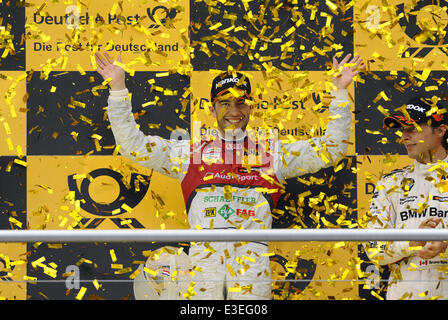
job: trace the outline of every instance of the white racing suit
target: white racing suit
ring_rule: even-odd
[[[282,183],[285,179],[316,172],[321,169],[337,163],[347,151],[351,122],[350,105],[346,89],[334,91],[330,109],[331,120],[328,124],[325,134],[322,138],[314,138],[281,145],[279,140],[269,144],[267,149],[247,132],[240,138],[228,141],[219,136],[209,140],[192,144],[188,141],[170,140],[155,136],[145,136],[137,127],[133,117],[127,89],[119,91],[111,91],[108,102],[108,116],[116,142],[120,147],[120,153],[153,170],[180,179],[190,227],[205,229],[270,229],[272,224],[272,213],[283,190]],[[271,299],[270,269],[267,243],[253,242],[248,243],[232,242],[211,242],[209,243],[196,243],[189,249],[189,255],[192,261],[195,285],[193,299]]]
[[[368,228],[375,228],[418,229],[420,224],[425,220],[432,217],[437,217],[443,220],[436,228],[442,228],[447,225],[448,201],[448,185],[446,169],[448,157],[442,161],[432,164],[423,164],[416,161],[411,165],[402,169],[393,171],[381,178],[376,187],[370,208],[372,218],[368,223]],[[412,300],[435,298],[448,299],[448,284],[445,279],[448,266],[448,259],[442,254],[429,260],[421,259],[418,255],[418,248],[409,248],[409,241],[371,241],[367,247],[369,257],[380,265],[389,265],[391,269],[386,295],[387,300],[408,299]]]

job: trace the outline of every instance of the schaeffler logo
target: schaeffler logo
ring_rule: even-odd
[[[74,5],[66,6],[65,14],[61,15],[44,15],[40,13],[33,13],[33,21],[35,24],[58,25],[64,25],[69,29],[77,29],[81,26],[89,24],[93,19],[95,23],[115,24],[122,25],[135,25],[148,21],[145,16],[138,13],[131,15],[124,15],[121,13],[108,13],[107,16],[103,16],[99,13],[93,14],[89,12],[82,13],[80,7]],[[148,7],[146,11],[148,17],[151,21],[150,25],[145,25],[145,27],[152,28],[159,28],[160,26],[169,27],[172,25],[171,21],[175,18],[178,12],[177,8],[168,8],[164,6],[157,6],[155,7]]]

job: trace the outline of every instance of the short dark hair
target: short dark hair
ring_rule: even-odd
[[[429,120],[427,121],[422,121],[417,123],[420,125],[421,125],[425,124],[431,127],[434,133],[434,130],[442,125],[445,125],[447,130],[446,131],[442,139],[442,146],[446,149],[444,150],[448,150],[448,127],[446,123],[439,123]]]

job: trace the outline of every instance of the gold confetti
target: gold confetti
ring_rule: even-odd
[[[110,249],[109,251],[112,262],[116,262],[117,261],[117,257],[116,256],[115,251],[114,249]]]
[[[132,213],[132,208],[126,204],[124,202],[121,207],[121,208],[130,213],[131,211]]]
[[[231,276],[234,277],[236,276],[236,274],[233,269],[231,265],[229,264],[226,265],[226,266]]]
[[[93,283],[93,284],[97,291],[98,290],[102,287],[102,283],[101,285],[97,280],[98,279],[94,279],[92,283]]]
[[[22,222],[21,222],[16,219],[12,217],[9,217],[9,222],[10,222],[20,228],[22,228]]]
[[[78,300],[82,300],[82,299],[84,296],[87,290],[87,288],[85,287],[81,287],[77,295],[76,294],[76,299]]]
[[[15,163],[24,167],[27,167],[28,166],[27,162],[23,161],[24,160],[14,159],[14,163]]]

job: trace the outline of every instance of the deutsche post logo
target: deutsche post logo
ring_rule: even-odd
[[[177,14],[177,10],[174,8],[168,8],[164,6],[157,6],[153,8],[147,8],[147,13],[148,17],[152,20],[153,24],[149,25],[149,28],[159,28],[161,24],[162,25],[166,27],[171,23],[169,22],[175,18]]]
[[[65,24],[68,29],[77,29],[82,25],[87,25],[92,18],[96,23],[103,22],[109,24],[113,23],[130,25],[138,22],[143,17],[138,13],[134,15],[113,14],[109,13],[104,17],[98,13],[94,16],[90,12],[81,13],[80,8],[76,5],[68,5],[66,9],[65,15],[53,16],[44,16],[34,12],[33,18],[33,22],[39,24],[43,23],[53,25],[60,25]],[[161,25],[168,28],[172,27],[172,21],[177,16],[178,10],[175,8],[170,8],[160,5],[152,8],[148,7],[146,11],[149,18],[152,22],[148,27],[158,29]]]
[[[286,273],[285,281],[278,288],[273,290],[273,294],[284,300],[300,292],[304,291],[311,282],[314,277],[316,270],[317,266],[314,261],[310,260],[299,259],[295,267],[296,268],[292,268],[288,267],[288,260],[284,257],[280,255],[276,254],[270,258],[270,262],[278,263],[283,269]]]
[[[408,7],[403,3],[397,5],[397,15],[400,16],[399,23],[408,37],[420,44],[416,47],[410,47],[402,53],[402,57],[414,57],[423,58],[433,50],[438,49],[448,55],[448,16],[446,9],[448,6],[448,2],[443,0],[436,1],[428,0],[416,1],[414,6],[408,11]]]
[[[0,281],[11,281],[13,280],[10,276],[15,267],[11,265],[10,261],[1,256],[4,256],[0,254]]]
[[[120,228],[145,228],[136,218],[125,219],[129,222],[123,225],[123,220],[120,216],[138,205],[143,199],[148,190],[151,177],[133,173],[129,184],[125,184],[123,175],[116,171],[105,168],[100,168],[92,171],[82,179],[79,188],[78,185],[76,175],[72,175],[68,176],[68,184],[70,191],[75,192],[75,199],[80,200],[80,207],[87,212],[98,217],[93,219],[83,218],[80,222],[82,227],[89,228],[96,228],[106,219],[110,219]],[[89,192],[90,183],[96,178],[101,176],[107,176],[113,179],[118,184],[120,191],[118,197],[110,203],[99,203],[93,200]]]

